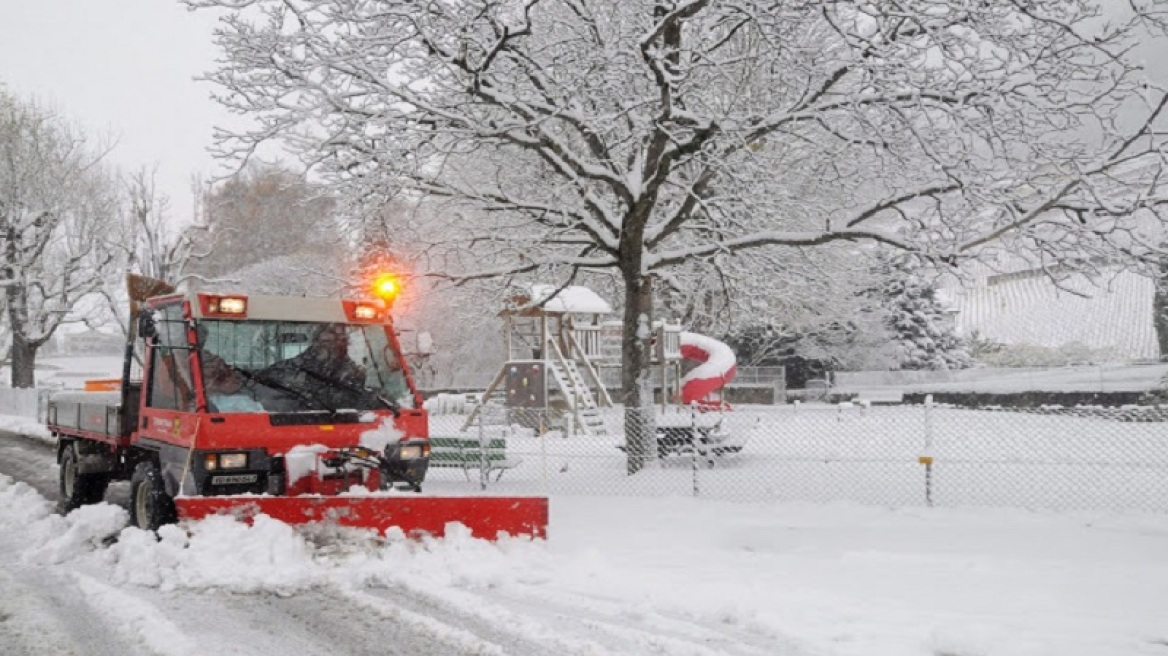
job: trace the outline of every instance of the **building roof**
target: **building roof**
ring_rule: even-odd
[[[528,286],[526,295],[516,299],[520,305],[519,312],[524,314],[526,309],[552,314],[575,313],[584,314],[611,314],[613,310],[610,304],[589,288],[582,286],[569,286],[557,291],[558,287],[553,285],[535,283]]]

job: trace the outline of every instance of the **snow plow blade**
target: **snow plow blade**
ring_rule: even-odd
[[[217,514],[233,516],[246,522],[260,513],[289,524],[296,525],[317,522],[330,522],[343,526],[375,530],[380,534],[393,527],[398,527],[408,536],[427,534],[437,537],[443,536],[448,522],[458,522],[467,527],[475,538],[495,540],[501,531],[513,536],[546,537],[548,518],[548,499],[544,497],[435,497],[416,496],[386,497],[357,496],[237,497],[179,497],[175,502],[180,519],[196,520]]]

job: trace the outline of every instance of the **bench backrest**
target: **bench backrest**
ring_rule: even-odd
[[[430,441],[431,445],[431,464],[449,463],[480,462],[484,457],[488,461],[501,461],[506,459],[506,440],[502,438],[491,438],[482,443],[477,438],[431,437]]]

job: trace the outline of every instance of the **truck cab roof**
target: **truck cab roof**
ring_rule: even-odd
[[[370,324],[382,324],[391,322],[387,306],[383,301],[374,299],[348,299],[266,295],[237,292],[223,292],[190,291],[153,298],[146,302],[154,308],[176,301],[190,302],[191,316],[196,319],[241,320],[263,320]]]

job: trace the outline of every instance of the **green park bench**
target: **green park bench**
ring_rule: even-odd
[[[493,473],[497,482],[506,470],[516,467],[523,460],[508,458],[506,452],[506,439],[497,437],[481,441],[477,438],[443,437],[430,437],[431,450],[429,468],[462,468],[469,481],[471,470],[485,470],[488,477]]]

